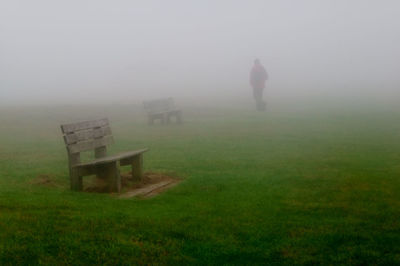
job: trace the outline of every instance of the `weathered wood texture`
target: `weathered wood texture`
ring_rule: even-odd
[[[100,138],[106,136],[111,136],[112,134],[110,127],[106,126],[108,127],[104,127],[89,129],[79,131],[71,132],[69,135],[68,132],[65,136],[65,143],[67,144],[71,144],[82,141],[87,141],[87,140]]]
[[[96,173],[97,177],[105,180],[108,185],[109,192],[120,192],[121,188],[121,186],[120,165],[118,161],[115,161],[110,163],[99,165],[96,168]]]
[[[155,184],[151,185],[141,188],[137,189],[133,191],[126,192],[125,194],[120,195],[120,198],[128,198],[136,196],[148,197],[152,195],[155,191],[178,184],[179,183],[175,180],[168,180]]]
[[[77,164],[77,166],[82,166],[80,167],[92,165],[97,165],[109,163],[115,161],[121,161],[132,158],[137,157],[148,150],[149,149],[143,149],[139,150],[120,153],[113,155],[100,158],[87,162]],[[121,162],[121,165],[127,165],[131,163],[123,164]]]
[[[182,123],[182,111],[176,107],[175,103],[173,98],[167,98],[165,99],[160,99],[149,101],[143,102],[144,108],[148,115],[148,122],[150,125],[154,124],[154,121],[158,119],[161,121],[161,124],[169,124],[172,116],[176,118],[176,122],[180,124]]]
[[[109,185],[110,192],[120,192],[121,186],[121,180],[119,172],[120,165],[132,165],[132,172],[138,180],[142,177],[142,154],[149,149],[144,149],[126,152],[110,156],[107,156],[107,146],[114,142],[109,124],[108,119],[104,119],[61,125],[61,129],[64,135],[63,137],[68,152],[69,170],[72,190],[82,191],[83,187],[82,182],[82,177],[95,174],[99,178],[105,179]],[[81,162],[80,153],[84,151],[89,151],[94,150],[94,157],[97,159],[87,162]]]
[[[137,180],[138,181],[142,179],[143,175],[143,158],[141,153],[140,155],[133,158],[132,163],[132,176],[133,180]]]
[[[67,147],[70,153],[78,153],[80,152],[94,150],[94,149],[102,147],[107,146],[114,143],[113,137],[111,136],[104,136],[104,137],[96,139],[89,140],[67,145]]]
[[[109,123],[107,118],[103,118],[103,119],[89,121],[85,121],[76,123],[73,123],[61,125],[62,132],[65,134],[74,132],[87,129],[91,129],[96,128],[108,126]]]

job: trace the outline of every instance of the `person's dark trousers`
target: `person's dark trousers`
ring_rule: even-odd
[[[259,111],[265,111],[266,107],[266,103],[262,100],[263,92],[263,88],[253,88],[253,96],[256,102],[256,110]]]
[[[266,109],[266,103],[262,100],[260,101],[256,101],[256,110],[259,111],[265,111]]]

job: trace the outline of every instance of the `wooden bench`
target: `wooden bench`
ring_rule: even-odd
[[[164,99],[160,99],[148,101],[144,101],[143,104],[144,108],[146,111],[148,115],[148,121],[149,125],[150,125],[154,124],[154,120],[159,119],[160,119],[162,124],[168,124],[170,123],[170,119],[173,115],[176,118],[176,122],[181,125],[182,121],[182,111],[176,107],[173,99],[171,98],[168,98]]]
[[[107,145],[111,144],[114,142],[108,119],[101,119],[99,120],[87,121],[61,125],[61,128],[66,146],[68,155],[69,167],[69,172],[71,184],[71,189],[77,191],[82,191],[83,187],[82,180],[82,176],[94,175],[105,180],[108,184],[109,192],[120,192],[121,188],[120,166],[128,165],[132,165],[132,175],[133,179],[138,180],[142,179],[143,172],[142,168],[143,160],[142,154],[149,149],[144,149],[120,153],[112,156],[107,156]],[[95,160],[88,162],[81,162],[81,158],[80,153],[86,151],[90,151],[94,149],[94,154]]]

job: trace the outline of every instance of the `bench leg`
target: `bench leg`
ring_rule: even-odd
[[[176,115],[177,122],[178,124],[182,124],[183,123],[182,118],[182,112],[180,111],[178,111]]]
[[[114,162],[106,164],[102,165],[99,165],[96,170],[97,174],[97,177],[102,178],[103,178],[107,181],[109,188],[109,192],[120,192],[121,190],[121,184],[120,167],[120,163],[118,162]]]
[[[71,190],[76,191],[82,191],[83,189],[82,176],[80,176],[77,169],[71,168],[70,171],[70,176]]]
[[[139,155],[134,157],[132,161],[132,177],[134,181],[139,181],[142,179],[143,175],[143,155],[141,154]]]
[[[148,125],[153,125],[154,123],[154,118],[150,115],[148,118]]]
[[[169,124],[170,124],[170,114],[166,114],[165,117],[166,115],[166,123]]]
[[[166,114],[162,114],[161,117],[161,124],[164,125],[165,125],[166,121]]]

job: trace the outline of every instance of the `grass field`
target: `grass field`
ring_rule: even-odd
[[[2,109],[0,115],[0,264],[37,264],[60,265],[104,264],[113,265],[146,264],[354,264],[400,264],[400,112],[355,111],[349,112],[256,113],[248,110],[212,109],[205,110],[187,109],[185,113],[186,123],[182,126],[148,127],[140,109],[131,106],[81,107],[64,106],[48,108]],[[66,152],[58,125],[72,121],[109,116],[116,142],[110,152],[121,151],[144,147],[150,148],[144,159],[145,170],[175,175],[185,179],[181,184],[161,195],[150,199],[121,199],[105,194],[70,192],[69,187]],[[53,179],[55,186],[39,186],[31,183],[40,175],[47,175]]]

